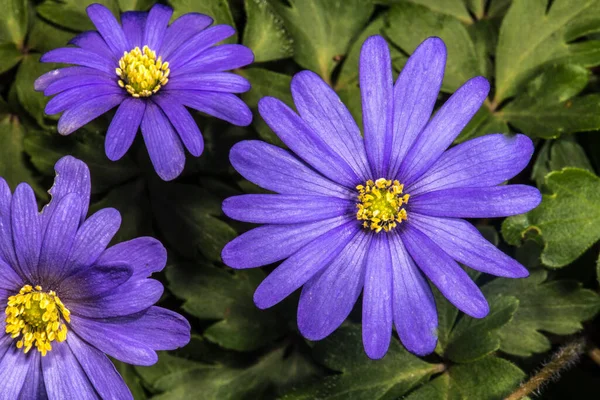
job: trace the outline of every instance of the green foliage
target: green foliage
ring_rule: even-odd
[[[528,235],[539,236],[545,245],[540,259],[547,266],[556,268],[568,265],[600,239],[600,178],[588,171],[575,168],[565,168],[546,175],[544,184],[551,193],[544,195],[540,206],[526,214],[507,218],[504,222],[502,229],[505,240],[513,245],[517,245]]]
[[[530,278],[511,280],[499,278],[486,285],[483,290],[488,298],[499,295],[506,296],[515,296],[519,301],[519,306],[511,321],[500,329],[499,333],[501,342],[500,349],[504,352],[520,356],[525,356],[549,350],[551,345],[547,337],[539,331],[562,335],[574,334],[582,329],[582,322],[591,319],[600,309],[600,296],[592,290],[583,289],[580,283],[574,281],[560,280],[547,282],[547,273],[542,270],[532,271]]]
[[[255,54],[255,65],[233,71],[249,79],[253,88],[239,97],[251,107],[255,117],[250,127],[237,127],[193,111],[206,143],[201,158],[188,157],[184,174],[175,182],[161,182],[152,168],[143,139],[138,137],[129,152],[116,163],[105,156],[104,141],[114,110],[64,138],[57,133],[58,115],[48,116],[43,111],[49,99],[32,88],[36,77],[59,66],[39,62],[42,53],[65,46],[75,34],[94,28],[84,11],[91,2],[105,4],[115,15],[128,10],[148,10],[157,0],[0,0],[0,174],[13,190],[23,180],[33,186],[40,203],[47,201],[56,161],[68,153],[88,163],[92,177],[92,212],[112,206],[122,214],[122,225],[112,244],[142,236],[156,236],[168,250],[168,268],[155,276],[167,287],[159,305],[182,313],[192,324],[193,340],[186,348],[160,353],[157,365],[138,368],[114,362],[136,399],[408,399],[487,400],[505,398],[573,333],[587,338],[600,310],[600,258],[597,251],[600,238],[600,88],[599,71],[592,67],[600,65],[600,0],[161,0],[175,9],[173,19],[190,12],[206,13],[218,23],[234,26],[239,33],[225,42],[246,44]],[[528,168],[511,182],[538,186],[544,195],[542,205],[527,214],[475,222],[485,237],[530,270],[531,276],[524,279],[493,278],[467,268],[468,275],[481,287],[491,308],[488,316],[479,320],[462,314],[433,287],[438,313],[438,342],[434,354],[421,358],[407,352],[394,333],[389,353],[380,361],[367,359],[361,343],[361,307],[358,303],[346,323],[329,337],[316,343],[303,340],[296,326],[297,295],[266,311],[255,307],[252,293],[273,267],[234,271],[221,264],[222,246],[253,226],[228,220],[221,211],[222,200],[232,194],[265,192],[233,172],[227,155],[233,143],[258,138],[283,147],[281,141],[257,113],[259,99],[272,95],[294,108],[289,86],[294,73],[311,68],[333,87],[362,130],[362,108],[359,84],[359,56],[363,42],[371,35],[381,35],[389,42],[395,79],[414,50],[428,36],[440,36],[449,50],[445,77],[436,109],[468,79],[481,74],[491,82],[490,97],[457,139],[457,143],[495,132],[528,134],[537,147]],[[592,367],[582,362],[580,380],[595,373]],[[564,382],[566,393],[576,392],[579,385]],[[504,242],[500,243],[497,232],[501,225]],[[547,398],[559,398],[560,390]]]

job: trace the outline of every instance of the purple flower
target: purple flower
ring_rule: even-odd
[[[232,164],[246,179],[278,194],[254,194],[231,197],[223,203],[223,211],[232,219],[265,225],[243,234],[223,248],[222,259],[233,268],[253,268],[284,260],[258,287],[253,298],[258,308],[269,308],[302,286],[297,318],[300,331],[309,340],[319,340],[331,334],[346,319],[362,291],[363,295],[363,345],[369,358],[383,358],[389,346],[393,323],[405,348],[418,355],[430,354],[436,346],[438,324],[435,301],[426,277],[459,309],[473,317],[484,318],[490,309],[481,291],[457,262],[479,271],[505,277],[526,277],[529,271],[485,240],[471,224],[459,218],[486,218],[520,214],[535,208],[542,198],[537,188],[521,185],[500,185],[523,170],[533,153],[532,141],[524,135],[490,134],[447,149],[484,102],[490,86],[484,77],[475,77],[460,87],[430,119],[443,78],[446,56],[445,44],[438,38],[429,38],[416,49],[394,85],[389,50],[384,38],[375,35],[364,42],[360,57],[360,80],[365,137],[334,91],[311,71],[295,74],[290,87],[298,114],[274,97],[261,99],[259,113],[291,151],[257,141],[244,141],[234,146],[230,156]]]
[[[12,195],[4,179],[0,179],[0,299],[5,308],[5,318],[0,318],[0,363],[1,399],[66,399],[70,398],[93,399],[99,398],[124,399],[133,397],[107,355],[130,364],[151,365],[157,361],[156,350],[171,350],[185,345],[190,340],[190,325],[181,315],[154,305],[163,293],[163,284],[147,277],[165,267],[166,251],[159,241],[149,237],[142,237],[106,248],[121,223],[119,212],[110,208],[98,211],[87,219],[90,191],[89,170],[83,162],[69,156],[58,160],[54,185],[50,191],[53,200],[39,212],[33,190],[25,183],[19,185]]]
[[[106,155],[113,161],[120,159],[129,149],[140,126],[144,140],[154,167],[160,177],[165,180],[175,179],[182,171],[185,163],[184,145],[193,156],[200,156],[204,147],[201,132],[186,106],[237,125],[245,126],[251,123],[252,114],[246,104],[233,94],[248,91],[251,85],[244,77],[225,71],[249,65],[253,60],[253,52],[248,48],[238,44],[214,45],[236,33],[228,24],[209,27],[213,21],[210,17],[196,13],[185,14],[168,26],[173,10],[163,5],[156,5],[148,12],[126,12],[121,15],[122,27],[107,8],[97,3],[87,7],[87,13],[98,30],[85,32],[71,40],[72,47],[55,49],[42,56],[41,61],[64,63],[77,65],[50,71],[36,80],[34,88],[48,96],[57,95],[47,103],[45,111],[48,115],[63,112],[58,123],[58,132],[66,136],[115,107],[119,106],[107,132],[105,144]]]

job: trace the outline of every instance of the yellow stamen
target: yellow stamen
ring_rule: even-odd
[[[167,84],[170,71],[168,62],[163,62],[161,57],[156,58],[156,52],[145,45],[141,51],[138,46],[129,52],[124,52],[123,56],[119,61],[119,66],[116,70],[116,73],[120,78],[118,82],[119,86],[126,89],[133,97],[148,97],[157,92],[163,86]]]
[[[369,180],[363,185],[355,186],[358,191],[357,215],[357,219],[363,221],[363,227],[379,232],[382,230],[388,232],[397,226],[397,224],[407,219],[407,214],[406,209],[401,206],[408,203],[409,198],[409,194],[403,194],[403,185],[397,180],[387,180],[383,177],[375,181]]]
[[[43,292],[41,286],[25,285],[19,292],[19,294],[9,297],[7,307],[5,311],[6,317],[6,325],[5,332],[14,339],[19,338],[15,345],[27,354],[34,345],[43,357],[52,349],[51,342],[55,341],[62,342],[66,340],[67,334],[67,327],[63,320],[70,323],[70,312],[63,304],[54,291]]]

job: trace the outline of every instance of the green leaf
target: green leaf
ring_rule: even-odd
[[[436,0],[374,0],[378,3],[391,5],[396,4],[411,3],[425,7],[434,12],[451,16],[459,20],[464,23],[469,24],[473,22],[469,13],[463,0],[446,0],[442,1]]]
[[[532,170],[531,178],[536,181],[537,185],[540,189],[543,185],[545,176],[550,172],[560,170],[566,167],[575,167],[593,172],[593,168],[582,146],[577,143],[572,137],[566,137],[553,141],[545,141],[538,154]]]
[[[357,400],[396,399],[420,383],[428,377],[443,370],[443,364],[430,364],[409,353],[396,339],[392,340],[387,356],[380,360],[371,360],[365,355],[362,343],[360,326],[353,325],[343,327],[324,340],[316,343],[313,349],[313,356],[321,363],[327,367],[341,373],[327,376],[319,381],[304,386],[287,394],[282,398],[286,400],[307,399],[353,399]]]
[[[80,129],[75,135],[65,137],[53,132],[41,131],[33,131],[25,138],[25,151],[30,155],[32,163],[44,175],[51,177],[55,176],[54,166],[57,161],[64,156],[69,154],[84,161],[89,166],[92,177],[92,193],[102,193],[110,188],[133,178],[139,174],[139,170],[128,155],[117,162],[109,161],[104,152],[104,137]]]
[[[497,117],[497,115],[491,112],[488,106],[485,103],[462,131],[455,141],[456,144],[472,139],[492,133],[509,133],[510,131],[507,123]]]
[[[36,7],[37,11],[39,15],[51,22],[60,26],[76,31],[97,30],[87,15],[86,9],[90,4],[98,3],[106,6],[118,18],[120,13],[119,10],[119,5],[117,0],[46,0]]]
[[[151,186],[151,195],[152,207],[160,230],[169,244],[181,254],[190,259],[196,258],[199,254],[213,261],[220,261],[220,254],[224,245],[236,237],[236,232],[227,224],[218,218],[222,215],[221,206],[221,200],[206,190],[194,185],[171,183],[155,180]]]
[[[507,296],[500,296],[493,299],[489,300],[490,308],[490,312],[484,319],[477,319],[465,315],[461,318],[452,331],[449,343],[445,353],[446,357],[455,362],[463,363],[470,362],[481,358],[499,349],[500,347],[500,339],[498,335],[498,329],[507,324],[512,318],[519,305],[519,301],[515,297]]]
[[[506,241],[511,244],[518,245],[521,240],[532,234],[540,236],[545,245],[540,259],[544,265],[555,268],[562,267],[571,263],[600,239],[600,178],[588,171],[575,168],[566,168],[546,175],[544,184],[552,194],[544,194],[542,202],[537,208],[523,215],[509,217],[504,221],[502,231]]]
[[[581,322],[593,318],[600,309],[600,296],[592,290],[582,289],[580,282],[563,280],[546,282],[547,272],[543,270],[532,271],[529,278],[513,280],[502,278],[498,278],[484,286],[482,290],[488,298],[499,295],[516,297],[519,301],[519,306],[511,321],[498,330],[501,341],[500,351],[519,356],[529,356],[534,353],[544,352],[551,348],[551,343],[540,331],[561,335],[572,334],[582,329]]]
[[[19,49],[23,49],[24,41],[28,28],[29,4],[28,0],[0,0],[0,8],[2,11],[2,17],[0,20],[0,43],[12,43]]]
[[[255,56],[255,62],[263,62],[287,58],[293,56],[293,42],[290,36],[286,30],[282,19],[275,12],[267,0],[244,0],[247,17],[247,22],[244,30],[243,43],[253,51]]]
[[[518,367],[506,360],[492,356],[488,356],[476,362],[452,366],[449,370],[409,395],[405,400],[494,400],[503,398],[516,388],[525,375]]]
[[[331,83],[331,75],[340,60],[347,52],[352,39],[360,32],[370,18],[374,8],[370,1],[358,0],[334,1],[326,0],[287,0],[289,7],[280,0],[274,0],[272,4],[278,13],[284,19],[286,28],[294,40],[294,60],[304,68],[316,72],[327,82]]]
[[[162,394],[152,397],[156,400],[186,400],[200,397],[204,400],[224,400],[261,398],[262,394],[271,382],[271,377],[279,372],[283,364],[283,349],[277,349],[263,357],[255,364],[242,368],[232,367],[219,364],[209,364],[172,356],[166,353],[160,354],[158,363],[151,367],[135,367],[151,390]]]
[[[284,146],[283,143],[271,129],[267,125],[258,113],[257,109],[259,100],[266,96],[270,96],[275,97],[292,107],[294,106],[290,91],[291,77],[286,75],[259,68],[251,68],[239,71],[240,74],[248,79],[252,84],[251,90],[242,94],[242,98],[248,105],[253,110],[254,116],[252,125],[257,131],[262,139],[270,143],[280,146]]]
[[[177,296],[184,300],[183,309],[192,315],[205,320],[220,320],[207,328],[203,335],[209,340],[225,348],[240,351],[251,351],[261,348],[277,339],[284,331],[273,310],[264,311],[257,308],[252,300],[255,289],[265,277],[264,273],[260,270],[244,270],[234,272],[209,266],[187,265],[178,265],[167,270],[167,276],[169,283],[169,289]]]
[[[118,243],[136,238],[142,236],[151,236],[153,232],[152,229],[152,220],[147,216],[151,215],[151,208],[147,193],[146,182],[142,179],[137,179],[112,188],[100,201],[91,205],[90,210],[90,214],[104,208],[111,207],[116,209],[120,212],[122,221],[119,229],[110,243]],[[92,169],[92,183],[96,177]]]
[[[484,15],[486,6],[486,0],[465,0],[465,2],[469,11],[470,11],[475,15],[477,19],[481,19]]]
[[[27,136],[23,126],[16,116],[5,115],[0,121],[0,150],[2,153],[0,167],[0,176],[6,180],[12,191],[22,182],[26,182],[32,186],[39,198],[44,199],[48,197],[46,192],[42,188],[34,177],[33,173],[27,162],[27,158],[24,149],[24,142]]]
[[[176,18],[184,14],[193,12],[207,15],[214,19],[213,25],[225,24],[236,28],[229,5],[228,0],[169,0],[170,5],[174,8],[174,13],[173,17]],[[237,34],[224,41],[226,43],[237,43]]]
[[[19,63],[24,55],[20,52],[14,44],[10,43],[5,44],[0,44],[0,74],[5,72],[9,70]]]
[[[72,39],[74,35],[72,32],[60,29],[40,18],[36,17],[33,22],[33,25],[29,34],[27,44],[28,48],[44,53],[56,48],[66,46],[68,42]]]
[[[465,26],[458,20],[451,16],[434,12],[425,7],[409,3],[403,4],[392,7],[387,17],[388,26],[386,30],[389,39],[407,53],[411,54],[421,42],[431,36],[437,36],[444,40],[447,48],[447,59],[442,90],[446,92],[453,92],[467,80],[478,75],[483,75],[479,58],[474,44]]]
[[[14,84],[19,101],[22,106],[38,123],[41,127],[50,127],[46,118],[53,118],[57,119],[57,117],[49,117],[44,114],[44,109],[49,99],[43,93],[35,91],[33,83],[40,76],[45,73],[57,68],[58,64],[50,63],[40,63],[40,54],[31,54],[24,57],[18,69]]]
[[[145,400],[149,397],[146,394],[142,385],[141,377],[137,374],[134,367],[119,361],[113,361],[117,370],[124,380],[131,391],[133,396],[134,400]]]
[[[600,65],[600,41],[592,40],[585,40],[585,36],[600,31],[600,2],[585,0],[553,0],[547,12],[549,0],[514,0],[501,26],[496,58],[496,89],[495,102],[499,103],[516,94],[518,87],[535,73],[538,68],[546,63],[565,62],[587,66]]]
[[[118,0],[121,11],[145,11],[149,9],[157,0]]]
[[[443,356],[450,340],[451,332],[456,322],[459,313],[458,309],[445,298],[445,297],[435,286],[431,285],[435,299],[438,316],[438,342],[435,351],[438,355]]]
[[[547,67],[526,85],[523,93],[518,95],[514,101],[510,103],[499,112],[499,116],[506,120],[528,135],[546,138],[556,137],[562,134],[600,129],[600,95],[589,95],[581,97],[574,97],[585,88],[589,80],[589,71],[582,66],[570,64],[555,64]]]

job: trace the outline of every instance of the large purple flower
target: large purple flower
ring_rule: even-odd
[[[39,212],[33,190],[25,183],[19,185],[13,195],[4,180],[0,177],[0,300],[5,307],[5,317],[0,319],[0,399],[127,399],[133,397],[107,355],[131,364],[150,365],[157,361],[156,350],[171,350],[185,345],[190,340],[190,325],[181,315],[154,305],[163,293],[163,284],[147,277],[165,267],[166,251],[157,239],[142,237],[106,248],[119,227],[121,219],[118,211],[109,208],[98,211],[87,219],[90,191],[89,170],[83,162],[67,155],[56,164],[56,179],[51,191],[52,201]]]
[[[527,277],[528,270],[484,239],[471,224],[459,218],[501,217],[526,212],[537,206],[542,198],[537,188],[521,185],[500,185],[520,172],[527,164],[534,150],[530,139],[523,135],[489,134],[446,150],[481,106],[490,88],[483,76],[466,81],[430,119],[443,78],[446,56],[445,44],[438,38],[429,38],[415,50],[394,85],[390,55],[385,39],[377,35],[365,41],[360,56],[360,79],[365,137],[334,91],[312,72],[304,71],[293,77],[291,88],[298,114],[275,98],[263,98],[259,104],[260,114],[292,152],[258,141],[246,141],[236,144],[229,155],[234,168],[250,181],[277,194],[254,194],[231,197],[224,202],[223,211],[233,219],[266,225],[243,234],[223,248],[223,262],[234,268],[254,268],[286,259],[257,288],[254,298],[257,307],[269,308],[303,286],[298,309],[298,327],[307,339],[319,340],[329,335],[345,320],[363,291],[363,343],[368,357],[379,358],[386,354],[394,324],[404,347],[421,356],[435,350],[438,324],[435,301],[426,277],[458,308],[472,317],[483,318],[490,310],[482,293],[457,262],[486,273],[506,277]]]
[[[196,13],[185,14],[168,26],[173,10],[163,5],[156,5],[148,12],[126,12],[121,15],[122,27],[107,8],[96,3],[87,8],[88,15],[99,31],[85,32],[75,37],[70,43],[76,46],[52,50],[41,57],[41,61],[73,64],[77,66],[53,70],[37,79],[34,88],[48,96],[57,95],[46,105],[46,114],[63,113],[58,123],[59,134],[67,135],[115,107],[119,106],[106,134],[105,151],[110,160],[118,160],[128,151],[140,126],[154,168],[163,180],[175,179],[182,171],[185,163],[184,145],[193,156],[200,156],[204,146],[201,132],[186,106],[240,126],[247,126],[252,121],[252,114],[246,104],[233,94],[248,91],[251,85],[244,77],[225,71],[251,64],[253,60],[253,53],[248,47],[235,44],[214,46],[219,42],[233,35],[236,31],[229,25],[208,26],[214,22],[209,16]]]

